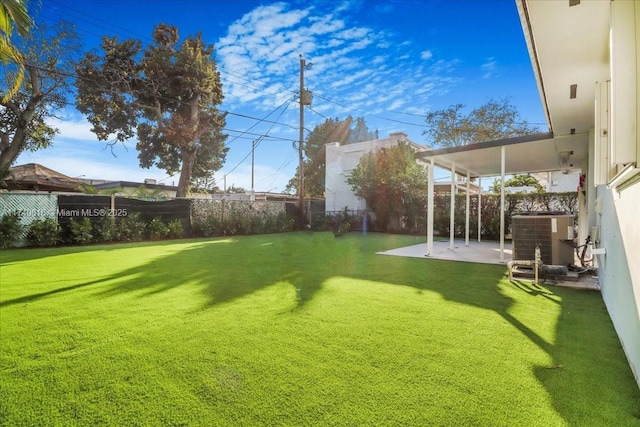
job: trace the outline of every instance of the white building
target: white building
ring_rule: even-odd
[[[580,170],[574,170],[572,171],[551,171],[536,173],[531,173],[545,189],[546,192],[552,192],[556,193],[561,192],[576,192],[579,184],[581,172]]]
[[[366,202],[354,194],[347,180],[351,172],[358,164],[361,157],[366,153],[386,147],[394,146],[401,142],[408,143],[415,147],[416,151],[426,148],[407,139],[406,133],[396,132],[389,135],[390,137],[351,144],[341,145],[337,142],[329,143],[325,145],[326,155],[325,182],[325,211],[330,212],[342,210],[346,207],[349,210],[366,210]]]

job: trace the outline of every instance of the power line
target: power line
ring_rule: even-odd
[[[265,138],[264,135],[261,135],[252,146],[252,150],[229,171],[222,175],[227,175],[231,173],[241,165],[255,150],[259,145],[261,141]],[[290,103],[293,102],[293,98],[290,98],[265,117],[267,117],[282,107],[287,103],[280,113],[279,119],[287,108]],[[266,134],[273,128],[273,124],[268,130]],[[278,122],[274,122],[274,124],[276,123]]]
[[[408,122],[398,120],[380,116],[378,115],[370,115],[370,117],[375,117],[379,119],[402,124],[426,128],[427,126],[425,125]],[[323,99],[331,103],[339,106],[345,108],[352,108],[336,101],[316,93],[315,96],[319,98]],[[399,114],[403,114],[401,113],[396,113]]]

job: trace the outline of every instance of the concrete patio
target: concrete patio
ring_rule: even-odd
[[[499,242],[484,242],[470,241],[469,246],[465,246],[464,240],[454,240],[454,246],[451,250],[449,240],[441,240],[439,241],[434,241],[434,252],[431,256],[427,256],[427,245],[426,243],[380,252],[376,254],[417,258],[480,263],[504,265],[506,270],[508,262],[512,260],[512,248],[511,243],[505,243],[504,262],[500,262],[500,246]],[[584,274],[572,280],[560,280],[547,282],[543,282],[557,286],[599,291],[600,287],[596,276],[589,274]],[[516,282],[523,280],[528,281],[534,280],[532,277],[517,277]]]
[[[484,242],[470,241],[469,246],[465,246],[464,240],[454,240],[454,248],[450,249],[450,240],[444,240],[440,241],[434,241],[434,253],[427,257],[427,243],[380,252],[377,254],[410,257],[436,259],[455,261],[496,264],[505,264],[512,259],[511,243],[505,243],[504,262],[500,262],[500,246],[499,242]]]

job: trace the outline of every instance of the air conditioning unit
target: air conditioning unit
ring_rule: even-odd
[[[567,215],[550,212],[535,212],[537,213],[516,215],[512,217],[512,247],[514,260],[534,260],[536,244],[540,247],[542,262],[548,265],[574,265],[574,248],[573,244],[574,234],[574,219],[572,215]]]

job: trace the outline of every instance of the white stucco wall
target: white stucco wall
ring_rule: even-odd
[[[343,210],[345,207],[350,210],[362,210],[366,209],[366,202],[355,195],[346,181],[351,172],[358,164],[361,157],[367,152],[385,147],[397,145],[399,141],[404,141],[415,144],[408,140],[405,133],[400,132],[398,133],[391,133],[390,137],[340,146],[337,142],[326,144],[325,148],[326,152],[325,185],[325,209],[327,212]]]
[[[596,212],[600,222],[600,246],[606,250],[606,254],[598,256],[599,274],[603,298],[632,370],[640,387],[640,219],[640,182],[618,193],[603,186],[598,187],[597,193],[601,208],[601,215]]]
[[[581,171],[577,170],[573,170],[565,174],[561,171],[556,171],[535,173],[531,173],[545,189],[548,192],[569,192],[576,191],[579,182],[579,178]]]

